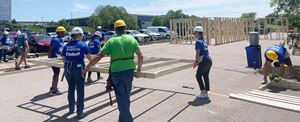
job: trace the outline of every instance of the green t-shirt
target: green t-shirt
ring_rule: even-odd
[[[101,48],[101,52],[105,53],[105,54],[110,56],[111,60],[111,72],[119,72],[128,70],[132,69],[136,69],[136,66],[134,61],[132,60],[134,59],[126,59],[129,58],[133,58],[134,56],[135,51],[139,48],[138,46],[138,42],[135,40],[133,36],[124,34],[122,35],[113,37],[109,39],[105,45]],[[122,59],[124,60],[115,60],[115,59]]]

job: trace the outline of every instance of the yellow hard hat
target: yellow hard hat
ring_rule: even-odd
[[[125,22],[122,20],[117,20],[116,22],[115,20],[114,27],[115,28],[125,26],[126,26]]]
[[[66,32],[66,29],[62,26],[60,26],[56,28],[56,32]]]
[[[270,50],[266,52],[266,57],[271,60],[274,61],[278,59],[278,55],[276,54],[277,53],[271,50]]]

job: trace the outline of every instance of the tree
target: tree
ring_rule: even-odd
[[[75,20],[72,22],[71,21],[71,26],[79,26],[80,25],[79,21]]]
[[[94,15],[90,16],[90,17],[88,21],[88,24],[90,28],[97,28],[95,27],[99,26],[100,22],[100,18]]]
[[[256,14],[258,13],[254,12],[250,12],[248,13],[243,13],[240,18],[246,18],[255,19],[256,18]]]
[[[299,32],[300,30],[300,0],[271,0],[270,6],[273,7],[274,7],[274,14],[278,16],[280,15],[283,16],[288,17],[289,21],[289,28],[293,28],[292,29],[297,27]]]
[[[65,19],[61,19],[63,20],[59,20],[57,24],[59,26],[64,26],[65,28],[69,28],[69,26]]]
[[[189,16],[184,14],[182,11],[183,10],[177,10],[175,11],[171,10],[169,11],[168,11],[166,15],[162,18],[162,24],[165,26],[170,27],[170,20],[173,19],[185,18],[189,18]]]
[[[120,19],[124,20],[126,24],[128,29],[136,29],[137,27],[137,23],[134,17],[127,13],[126,9],[122,7],[110,6],[111,5],[103,6],[101,5],[97,7],[95,11],[92,15],[92,17],[89,22],[90,26],[96,26],[96,24],[98,24],[97,26],[102,26],[103,28],[112,29],[114,28],[114,22],[119,19]],[[99,21],[98,19],[99,17]]]
[[[274,12],[277,13],[277,14],[282,12],[288,15],[299,15],[300,13],[300,0],[271,0],[270,6],[273,7],[274,7]]]
[[[58,24],[52,20],[52,21],[47,24],[50,26],[54,26]]]
[[[14,19],[12,19],[11,22],[13,24],[17,24],[17,21]]]
[[[161,16],[157,16],[155,17],[154,17],[152,21],[153,21],[152,25],[155,26],[162,26],[162,17]]]

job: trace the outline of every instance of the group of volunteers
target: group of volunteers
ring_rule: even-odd
[[[23,68],[30,68],[30,67],[27,63],[27,58],[29,50],[29,47],[26,30],[25,28],[23,34],[21,31],[17,31],[16,35],[18,36],[16,37],[9,37],[9,33],[8,31],[4,31],[3,36],[0,41],[0,64],[2,61],[2,56],[3,58],[3,62],[8,62],[7,55],[8,50],[12,49],[10,48],[14,48],[15,50],[15,69],[17,70],[21,70],[20,66],[22,63],[23,62],[25,63],[25,67]],[[13,46],[11,45],[12,43],[13,45]]]
[[[84,115],[83,111],[84,107],[84,84],[86,77],[86,73],[88,73],[87,78],[87,82],[92,82],[90,68],[99,62],[103,57],[108,56],[110,57],[110,62],[109,75],[107,80],[108,82],[107,91],[114,90],[119,112],[119,122],[132,122],[133,118],[130,111],[130,100],[133,78],[138,77],[141,71],[143,62],[143,55],[139,47],[137,40],[132,36],[125,33],[126,27],[126,23],[122,20],[118,20],[114,22],[114,28],[116,35],[107,40],[103,37],[106,36],[99,25],[88,44],[84,40],[84,36],[82,28],[78,27],[74,27],[71,31],[71,40],[65,45],[63,40],[66,30],[63,26],[56,27],[57,36],[52,39],[48,53],[49,58],[60,58],[64,63],[64,75],[68,84],[68,98],[69,114],[73,114],[75,111],[75,104],[76,102],[76,108],[77,116],[80,120]],[[196,99],[204,99],[208,98],[208,91],[210,91],[209,73],[212,66],[212,59],[209,53],[208,45],[204,38],[204,31],[201,26],[197,26],[192,29],[195,39],[196,37],[195,50],[195,60],[193,64],[193,68],[197,68],[196,77],[200,90],[200,92],[196,94]],[[271,73],[271,62],[278,62],[281,69],[281,75],[284,75],[284,65],[286,64],[292,68],[292,62],[286,49],[281,45],[276,45],[267,49],[265,53],[266,62],[264,66],[264,79],[261,83],[268,83],[267,76]],[[16,69],[20,69],[20,65],[23,61],[25,64],[25,68],[30,68],[27,64],[26,59],[29,48],[26,34],[18,33],[17,41],[18,53],[21,57],[16,64]],[[50,88],[50,94],[59,94],[58,85],[59,76],[60,72],[60,68],[52,67],[53,73],[52,80],[52,84]],[[5,32],[0,44],[4,46],[8,33],[9,32]],[[97,80],[101,79],[100,73],[97,72]],[[136,53],[137,57],[137,67],[134,60],[134,59]],[[86,66],[85,62],[85,58],[87,58],[89,62]],[[75,91],[76,89],[77,99],[75,103]],[[1,48],[1,52],[5,53],[4,48]]]
[[[63,41],[63,36],[66,31],[65,27],[59,26],[56,30],[58,36],[52,39],[49,50],[49,58],[58,58],[61,56],[64,63],[64,74],[66,79],[68,83],[68,92],[69,114],[74,113],[75,109],[75,103],[76,103],[76,110],[78,119],[83,117],[84,101],[84,86],[85,76],[88,71],[88,76],[87,81],[92,83],[91,77],[91,73],[93,73],[89,71],[89,68],[99,62],[104,56],[109,56],[111,60],[110,65],[110,69],[109,78],[111,85],[109,90],[113,89],[116,95],[118,106],[120,112],[119,121],[124,122],[128,122],[133,121],[130,111],[130,96],[134,72],[136,70],[138,75],[141,70],[142,65],[143,61],[143,56],[139,48],[138,42],[132,36],[125,34],[126,24],[123,20],[117,20],[114,24],[114,28],[116,32],[116,35],[105,42],[104,38],[104,34],[101,30],[100,26],[98,27],[91,40],[86,44],[83,40],[83,36],[84,36],[82,28],[78,27],[74,27],[71,31],[71,40],[65,45]],[[52,67],[53,72],[52,85],[50,89],[50,94],[58,94],[59,92],[57,87],[60,70],[60,68]],[[138,58],[138,64],[137,69],[134,60],[134,54],[136,54]],[[89,64],[85,66],[85,57],[89,60]],[[97,80],[101,79],[100,74],[101,73],[97,73]],[[77,103],[75,100],[75,89],[77,94]]]

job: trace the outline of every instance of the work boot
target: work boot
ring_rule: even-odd
[[[23,68],[28,69],[26,68],[31,68],[31,66],[27,65]]]

